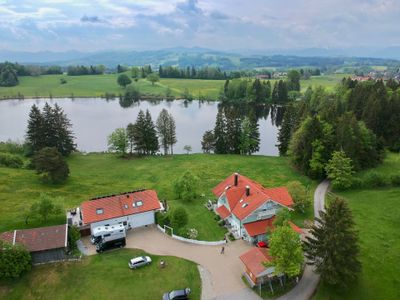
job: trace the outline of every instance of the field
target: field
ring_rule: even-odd
[[[18,98],[19,94],[27,98],[38,97],[99,97],[104,96],[106,92],[117,95],[124,93],[124,89],[116,84],[117,74],[107,74],[103,75],[90,75],[78,76],[56,75],[46,75],[34,77],[28,76],[20,77],[20,84],[14,87],[0,87],[0,98]],[[224,80],[173,79],[162,79],[153,85],[145,79],[141,79],[134,83],[143,95],[158,97],[165,97],[168,87],[173,97],[182,97],[186,88],[194,98],[204,97],[211,100],[216,100],[220,91],[224,84]],[[345,76],[349,74],[334,74],[323,76],[313,77],[308,80],[303,80],[301,84],[303,92],[309,86],[315,87],[321,85],[330,90]],[[61,78],[67,79],[67,83],[63,84],[59,83]],[[276,80],[271,80],[272,83]]]
[[[362,269],[361,275],[357,284],[346,291],[341,290],[337,288],[333,289],[323,285],[319,289],[315,299],[318,300],[360,299],[367,300],[383,299],[387,300],[400,298],[400,234],[399,230],[400,226],[400,188],[386,188],[384,189],[379,189],[357,190],[340,193],[348,202],[354,216],[360,240]],[[400,154],[389,154],[383,165],[374,170],[387,175],[400,171]]]
[[[127,160],[110,154],[92,154],[88,155],[76,154],[68,159],[71,175],[66,183],[58,186],[46,185],[40,182],[34,171],[21,169],[0,168],[0,232],[7,230],[46,225],[35,219],[31,219],[28,225],[25,225],[23,214],[38,198],[41,192],[47,192],[51,195],[64,197],[57,200],[65,209],[75,207],[83,201],[96,196],[112,194],[142,188],[155,188],[161,200],[167,200],[172,209],[182,205],[189,211],[189,227],[198,229],[199,234],[198,239],[207,240],[219,240],[223,238],[225,230],[219,227],[214,219],[215,215],[204,207],[204,203],[209,199],[215,199],[210,190],[221,181],[234,172],[238,171],[268,187],[284,185],[290,181],[299,180],[310,188],[312,194],[315,186],[314,182],[299,174],[291,168],[287,159],[282,157],[219,155],[210,155],[200,154],[151,157]],[[187,170],[191,171],[200,178],[200,192],[205,196],[188,204],[180,200],[176,200],[173,191],[173,181]],[[311,208],[305,216],[294,215],[294,221],[301,226],[304,218],[312,218]],[[48,224],[60,224],[66,221],[64,215],[49,220]]]
[[[201,288],[200,276],[196,264],[192,262],[174,257],[165,257],[150,255],[153,261],[151,265],[135,270],[129,270],[128,261],[133,257],[146,254],[142,250],[122,249],[94,256],[86,257],[80,262],[49,264],[35,267],[20,279],[11,281],[0,281],[0,298],[15,299],[143,299],[161,299],[164,292],[189,287],[193,290],[190,298],[200,300]],[[159,269],[159,262],[162,258],[168,265],[163,269]]]

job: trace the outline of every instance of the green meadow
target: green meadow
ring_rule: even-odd
[[[22,96],[26,98],[39,97],[104,97],[106,93],[113,94],[117,96],[124,93],[124,89],[117,84],[117,80],[118,74],[105,74],[103,75],[89,75],[75,76],[59,75],[25,76],[19,77],[20,82],[19,85],[12,87],[0,87],[0,99],[20,98]],[[211,100],[217,100],[220,91],[224,84],[224,80],[179,79],[161,78],[160,81],[153,85],[145,79],[139,79],[137,82],[133,81],[133,85],[137,87],[143,96],[159,98],[165,97],[168,90],[173,97],[182,98],[186,90],[195,98],[205,98]],[[309,86],[315,87],[322,86],[331,91],[340,81],[344,77],[349,74],[334,74],[330,75],[312,77],[310,80],[301,80],[302,92]],[[61,84],[61,79],[68,81],[64,84]],[[275,79],[270,81],[274,83]]]

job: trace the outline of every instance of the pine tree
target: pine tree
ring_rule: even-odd
[[[227,153],[232,154],[240,154],[241,132],[241,119],[237,110],[232,108],[225,107],[226,129],[226,133],[225,137]]]
[[[276,81],[275,82],[273,88],[271,97],[272,99],[272,103],[276,104],[279,103],[279,98],[278,85]]]
[[[134,125],[134,130],[133,132],[134,136],[133,141],[134,139],[134,147],[136,151],[139,155],[142,155],[146,153],[145,148],[145,130],[146,132],[145,123],[145,115],[144,113],[141,109],[138,114],[137,119]]]
[[[70,121],[65,114],[62,109],[57,103],[53,110],[53,114],[54,122],[56,129],[56,137],[57,135],[56,143],[56,147],[59,152],[65,156],[69,155],[73,151],[76,149],[76,145],[74,143],[74,138],[73,134],[71,130],[72,125]]]
[[[159,136],[161,145],[164,150],[164,155],[167,155],[170,146],[169,139],[169,128],[170,116],[167,110],[166,109],[162,109],[157,119],[156,124],[158,135]]]
[[[332,180],[332,184],[334,188],[339,189],[347,189],[351,186],[352,182],[353,168],[352,160],[345,155],[344,151],[336,151],[332,153],[332,158],[328,162],[325,168],[326,169],[327,177]]]
[[[214,130],[215,144],[215,153],[220,154],[226,154],[227,152],[226,136],[227,132],[225,115],[224,114],[223,109],[219,109],[216,118],[216,122]]]
[[[294,131],[295,131],[298,125],[299,120],[297,114],[296,109],[294,106],[290,104],[286,106],[285,111],[283,118],[282,124],[279,130],[278,137],[278,147],[280,155],[282,156],[286,155],[289,147],[290,140]]]
[[[173,156],[173,145],[177,143],[176,130],[176,126],[175,121],[172,115],[173,114],[169,114],[168,130],[167,133],[168,139],[167,141],[170,147],[170,152]]]
[[[156,129],[151,117],[149,110],[146,110],[145,121],[145,130],[144,134],[145,148],[145,153],[148,155],[154,155],[159,149],[159,147],[157,133]]]
[[[135,147],[135,131],[136,129],[134,124],[130,123],[127,125],[126,132],[127,138],[129,150],[129,154],[132,155]]]
[[[361,264],[358,258],[359,252],[358,239],[358,235],[354,228],[354,221],[350,209],[342,199],[336,198],[328,207],[326,212],[320,212],[320,218],[315,218],[316,224],[312,226],[310,233],[306,238],[304,245],[305,252],[308,259],[308,264],[314,265],[317,273],[321,275],[322,281],[330,285],[347,287],[356,280],[361,269]]]
[[[45,131],[44,124],[44,119],[42,113],[36,105],[32,105],[30,113],[28,122],[26,139],[33,153],[41,149],[46,146],[45,140],[44,129]]]

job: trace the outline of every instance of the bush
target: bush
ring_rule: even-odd
[[[29,252],[23,247],[19,245],[14,246],[1,240],[0,241],[0,278],[18,278],[24,272],[30,270],[31,266],[31,257]]]
[[[61,154],[56,148],[46,147],[37,152],[33,159],[32,163],[35,167],[36,172],[41,175],[42,180],[45,182],[49,181],[53,183],[57,183],[65,181],[69,175],[69,168],[65,160]]]
[[[175,194],[178,199],[182,199],[186,201],[190,201],[196,198],[198,195],[199,178],[187,170],[183,175],[174,182],[174,190]]]
[[[222,218],[218,215],[217,215],[213,218],[217,221],[220,221],[221,219]]]
[[[23,159],[20,156],[8,153],[0,153],[0,166],[3,166],[13,168],[22,168],[24,163]]]
[[[235,239],[234,235],[231,233],[229,233],[228,237],[230,241],[234,241]]]
[[[390,179],[392,185],[395,186],[400,186],[400,174],[394,174],[396,175],[392,175]]]
[[[172,212],[171,219],[171,223],[173,228],[175,229],[179,229],[184,227],[188,222],[188,214],[186,210],[182,207],[179,207]]]
[[[225,220],[220,220],[219,222],[218,220],[218,225],[222,227],[223,226],[226,224]]]
[[[184,227],[182,228],[180,228],[176,230],[174,230],[174,234],[184,238],[189,238],[188,232],[188,228]]]
[[[198,235],[198,231],[194,228],[191,228],[187,230],[187,232],[188,238],[193,239],[197,239]]]
[[[77,226],[70,226],[68,232],[68,240],[69,248],[72,252],[73,251],[77,250],[77,242],[80,238],[81,237],[80,232]]]
[[[355,177],[352,180],[351,184],[351,188],[354,189],[363,188],[365,186],[365,182],[361,178]]]
[[[170,219],[169,214],[160,212],[156,212],[155,219],[156,217],[156,223],[160,225],[162,227],[164,227],[164,225],[170,226]]]
[[[9,140],[6,142],[0,142],[0,152],[5,152],[13,154],[24,154],[26,149],[25,145],[15,142]]]
[[[387,177],[379,173],[375,172],[368,172],[364,179],[364,185],[367,187],[383,187],[389,185],[389,181]]]

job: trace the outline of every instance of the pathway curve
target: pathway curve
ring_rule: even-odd
[[[315,292],[319,282],[319,276],[313,270],[313,266],[306,265],[303,275],[299,282],[291,291],[275,300],[306,300],[310,299]],[[330,182],[327,180],[323,180],[318,186],[315,191],[314,196],[314,217],[319,218],[320,216],[320,211],[325,211],[324,205],[325,201],[325,196],[328,190]]]

